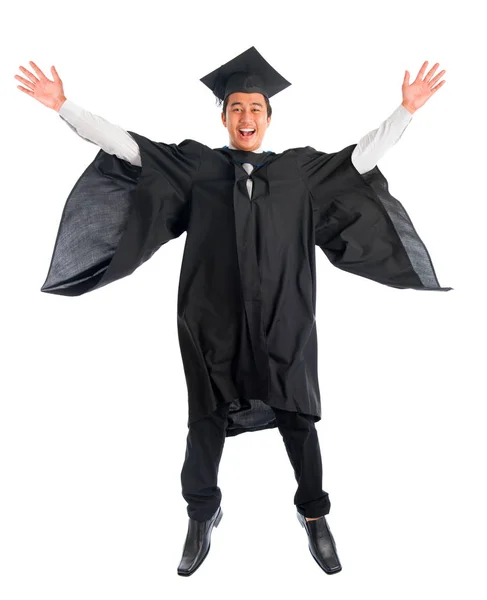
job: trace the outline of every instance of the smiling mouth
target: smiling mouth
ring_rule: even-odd
[[[239,136],[244,139],[249,139],[253,137],[254,134],[255,136],[256,130],[250,131],[245,131],[239,130]]]

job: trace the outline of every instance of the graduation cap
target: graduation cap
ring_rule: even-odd
[[[292,84],[279,74],[262,56],[253,45],[247,50],[199,80],[208,86],[219,100],[224,101],[228,95],[235,92],[254,93],[260,93],[269,98],[288,87]]]

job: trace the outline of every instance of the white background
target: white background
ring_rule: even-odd
[[[207,598],[326,597],[330,599],[485,598],[486,520],[485,445],[485,160],[485,33],[476,2],[341,2],[248,2],[190,3],[52,2],[14,2],[2,16],[1,88],[2,108],[2,356],[0,434],[0,597],[4,600]],[[99,148],[79,138],[56,114],[16,88],[15,75],[32,60],[51,78],[50,67],[55,64],[69,99],[121,126],[167,144],[193,138],[214,148],[229,143],[213,95],[198,79],[253,45],[294,85],[271,99],[274,114],[263,147],[276,152],[305,144],[330,153],[354,143],[388,117],[402,101],[401,86],[406,68],[415,79],[424,59],[446,70],[444,85],[414,116],[402,138],[379,163],[393,195],[402,202],[431,255],[441,285],[455,288],[449,292],[398,290],[337,270],[317,248],[319,364],[323,417],[318,427],[324,470],[324,489],[330,493],[331,509],[327,519],[336,540],[343,571],[330,578],[313,562],[292,501],[297,485],[278,429],[227,438],[220,468],[223,517],[206,561],[190,579],[177,576],[188,519],[179,481],[186,443],[187,393],[176,329],[177,283],[186,234],[168,244],[130,276],[84,296],[70,298],[41,293],[66,197]]]

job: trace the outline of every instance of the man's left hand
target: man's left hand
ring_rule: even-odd
[[[439,65],[439,62],[434,65],[423,79],[424,73],[429,62],[425,60],[416,78],[411,85],[409,82],[409,72],[406,70],[402,88],[403,100],[402,104],[409,112],[413,113],[422,106],[434,93],[440,89],[446,80],[441,81],[438,85],[435,85],[446,71],[444,70],[433,77],[434,73]]]

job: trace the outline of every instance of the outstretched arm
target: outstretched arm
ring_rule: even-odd
[[[99,146],[106,152],[114,155],[134,165],[141,166],[140,150],[133,137],[120,127],[109,122],[102,118],[87,111],[65,97],[63,83],[54,66],[50,67],[54,80],[48,79],[42,71],[33,61],[29,62],[35,74],[22,66],[18,67],[27,78],[15,75],[16,79],[25,85],[23,87],[19,85],[18,89],[37,100],[45,106],[58,112],[60,117],[82,138]]]
[[[378,162],[395,143],[399,140],[412,118],[411,114],[404,106],[400,105],[378,128],[373,130],[361,138],[353,152],[351,158],[353,164],[360,174],[366,173],[375,167]]]
[[[134,139],[122,128],[112,123],[97,115],[91,113],[80,106],[69,100],[66,100],[59,109],[59,115],[68,125],[76,133],[81,137],[99,146],[106,152],[137,166],[141,166],[141,160],[139,148]]]
[[[399,140],[410,121],[412,116],[446,81],[442,81],[437,85],[435,85],[446,71],[442,71],[434,77],[432,77],[440,63],[436,63],[424,78],[423,77],[428,61],[425,61],[413,83],[409,85],[409,71],[405,72],[402,88],[403,102],[379,127],[362,137],[354,150],[351,159],[357,170],[362,174],[374,168],[382,156]]]

